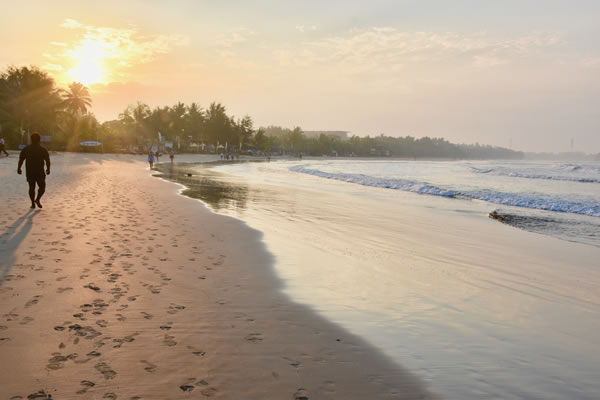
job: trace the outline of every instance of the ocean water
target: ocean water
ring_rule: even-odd
[[[597,399],[600,392],[600,290],[600,164],[533,163],[525,162],[424,162],[316,159],[299,161],[163,166],[163,175],[188,187],[184,194],[201,199],[216,212],[238,218],[264,233],[264,243],[276,258],[275,269],[285,284],[282,290],[294,300],[311,306],[315,311],[367,340],[401,365],[408,367],[430,384],[433,390],[450,399]],[[503,223],[487,216],[493,210],[504,217]]]
[[[490,211],[495,211],[503,216],[503,222],[519,228],[594,245],[600,247],[600,169],[600,163],[577,164],[573,163],[493,162],[380,162],[366,161],[349,163],[332,161],[326,162],[307,163],[290,167],[291,171],[368,186],[453,198],[484,201],[490,204]]]

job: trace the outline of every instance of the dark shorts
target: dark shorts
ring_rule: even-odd
[[[45,179],[46,175],[44,174],[39,174],[35,175],[28,175],[26,176],[27,180],[30,184],[35,182],[36,183],[37,183],[39,187],[41,184],[45,184]]]

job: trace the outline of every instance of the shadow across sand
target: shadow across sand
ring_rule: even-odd
[[[20,244],[28,235],[33,225],[33,218],[40,212],[39,210],[29,209],[25,214],[14,221],[1,236],[0,247],[0,270],[0,286],[3,282],[5,277],[10,271],[14,265],[15,261],[15,253]]]

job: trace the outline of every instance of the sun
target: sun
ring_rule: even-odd
[[[106,51],[100,42],[93,40],[85,40],[70,52],[70,57],[73,63],[73,67],[66,72],[66,74],[70,80],[80,82],[85,85],[101,83],[106,83],[107,75],[107,56]]]

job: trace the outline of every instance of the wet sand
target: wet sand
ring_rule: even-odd
[[[166,176],[189,187],[184,193],[203,200],[219,213],[241,219],[264,234],[263,240],[276,259],[276,272],[285,284],[285,294],[368,341],[394,360],[412,370],[448,399],[597,399],[600,379],[597,369],[600,321],[598,286],[600,275],[598,268],[599,248],[517,229],[489,218],[490,204],[369,187],[291,172],[288,168],[296,162],[272,162],[204,166],[186,165],[164,170]],[[335,161],[305,160],[302,163],[327,163]]]
[[[418,377],[386,358],[378,350],[281,294],[281,281],[274,275],[271,256],[264,249],[260,234],[235,219],[214,214],[197,201],[178,195],[179,186],[151,177],[143,157],[71,154],[54,154],[43,210],[30,210],[25,178],[16,174],[16,156],[0,159],[0,175],[3,181],[0,247],[0,398],[13,399],[118,399],[176,399],[180,398],[267,399],[434,399]]]

